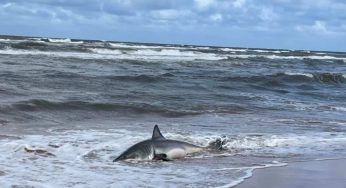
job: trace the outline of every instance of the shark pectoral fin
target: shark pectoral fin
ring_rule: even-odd
[[[154,158],[152,159],[157,160],[170,161],[172,160],[168,159],[166,154],[155,154]]]

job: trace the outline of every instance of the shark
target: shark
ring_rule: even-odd
[[[112,161],[115,162],[125,160],[158,160],[169,161],[186,157],[188,155],[195,153],[201,152],[208,147],[203,147],[192,144],[185,142],[176,140],[166,139],[161,133],[158,125],[155,125],[153,131],[151,139],[144,140],[132,146],[125,151]]]

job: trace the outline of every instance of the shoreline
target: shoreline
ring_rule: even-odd
[[[340,159],[331,159],[308,161],[297,162],[289,163],[284,166],[276,166],[265,168],[254,169],[251,176],[240,183],[232,187],[235,188],[269,188],[291,188],[306,187],[323,188],[327,187],[340,188],[346,188],[346,158]]]

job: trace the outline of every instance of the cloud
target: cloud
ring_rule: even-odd
[[[326,23],[322,21],[315,21],[314,26],[313,24],[311,28],[317,32],[320,33],[324,33],[328,32],[328,31],[326,27]]]
[[[67,35],[80,38],[79,33],[90,38],[102,37],[115,39],[119,36],[126,40],[134,38],[143,41],[147,41],[149,37],[144,33],[157,32],[163,35],[157,40],[170,41],[174,43],[179,40],[183,41],[187,39],[199,44],[210,43],[232,45],[233,40],[227,40],[231,32],[235,35],[244,36],[243,43],[238,44],[252,44],[251,37],[245,37],[245,33],[256,36],[269,35],[274,41],[276,36],[281,40],[283,35],[287,39],[299,36],[303,33],[311,33],[321,35],[339,37],[340,40],[346,40],[344,35],[346,22],[346,2],[342,0],[159,0],[37,0],[0,0],[0,33],[32,33],[63,36]],[[258,46],[268,44],[259,42]],[[214,36],[213,38],[204,36]]]
[[[191,15],[191,12],[187,10],[182,10],[168,9],[164,9],[162,10],[157,10],[151,11],[151,15],[156,19],[167,20],[171,20],[178,19],[182,17],[187,17]]]
[[[245,5],[246,1],[247,0],[236,0],[232,3],[233,5],[233,6],[237,8],[241,8]]]
[[[308,34],[315,34],[329,36],[334,36],[341,35],[345,36],[346,34],[346,29],[345,25],[330,26],[330,28],[325,21],[317,20],[312,24],[308,25],[297,25],[295,28],[297,31]]]
[[[261,10],[259,16],[263,21],[267,21],[270,22],[278,19],[279,16],[275,13],[272,7],[265,7],[261,8]]]
[[[201,10],[205,10],[210,8],[216,4],[216,1],[214,0],[194,0],[194,1],[196,4],[197,9]]]
[[[216,22],[220,22],[224,19],[223,18],[222,14],[217,13],[212,15],[211,14],[210,18],[212,21]]]

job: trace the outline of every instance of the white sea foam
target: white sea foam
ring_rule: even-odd
[[[214,181],[215,185],[225,184],[229,186],[238,184],[246,178],[251,176],[251,171],[256,168],[264,168],[272,166],[285,165],[281,163],[266,164],[258,166],[241,166],[235,168],[231,165],[218,168],[211,171],[210,163],[218,163],[212,157],[201,159],[197,158],[177,163],[172,162],[166,163],[146,163],[129,165],[122,163],[111,163],[113,159],[132,144],[148,138],[151,134],[140,132],[130,131],[122,129],[110,130],[54,131],[47,135],[31,135],[23,136],[19,139],[9,139],[5,138],[0,140],[0,170],[6,173],[0,179],[0,184],[9,187],[13,185],[29,185],[37,187],[110,187],[118,186],[127,187],[145,184],[150,187],[161,186],[182,186],[188,184],[197,186],[202,181]],[[307,153],[315,151],[320,152],[325,152],[331,148],[345,148],[346,136],[341,133],[332,134],[321,133],[306,136],[298,135],[272,135],[254,136],[245,134],[230,138],[225,146],[230,149],[231,154],[238,151],[234,148],[248,151],[252,154],[260,152],[284,153],[301,152]],[[205,146],[211,141],[218,137],[209,133],[201,134],[184,134],[170,133],[164,135],[170,139],[178,139]],[[56,156],[43,156],[25,152],[24,147],[46,150]],[[204,160],[200,161],[193,165],[194,160]],[[222,174],[218,171],[228,171]],[[210,160],[207,164],[205,160]]]
[[[67,52],[49,51],[30,50],[19,50],[15,49],[7,48],[8,49],[0,50],[0,54],[13,55],[41,55],[57,57],[67,57],[85,59],[112,59],[112,58],[106,55],[89,53],[73,52]]]
[[[64,43],[79,44],[83,44],[83,41],[72,41],[71,39],[67,38],[60,38],[62,39],[54,38],[47,38],[49,42],[54,43]]]
[[[176,46],[171,46],[155,45],[146,45],[134,44],[118,43],[114,43],[110,42],[109,45],[115,48],[119,48],[132,49],[179,49],[183,50],[186,49],[190,49],[192,48]]]
[[[174,48],[155,48],[157,49],[149,48],[138,48],[130,50],[126,49],[120,49],[98,48],[89,48],[90,52],[72,52],[50,51],[28,50],[13,49],[9,48],[4,49],[0,50],[0,54],[25,55],[42,55],[60,57],[66,57],[86,59],[129,59],[152,60],[184,60],[188,61],[199,60],[220,60],[236,58],[244,59],[253,58],[281,59],[305,59],[328,60],[341,60],[346,61],[346,58],[341,57],[327,56],[290,56],[249,54],[220,54],[214,53],[200,52],[193,50],[185,50]],[[233,50],[239,50],[238,48]]]
[[[257,150],[261,150],[261,152],[269,152],[274,154],[293,153],[299,154],[304,153],[316,152],[316,153],[320,152],[316,148],[320,149],[325,148],[332,149],[330,150],[341,148],[346,146],[346,135],[342,134],[335,135],[328,133],[315,133],[317,134],[305,135],[292,135],[294,134],[286,135],[277,135],[251,136],[242,136],[241,138],[231,139],[225,146],[230,149],[251,150],[252,152]]]
[[[259,58],[276,59],[297,59],[301,60],[305,59],[320,60],[341,60],[346,61],[346,58],[344,57],[326,56],[318,56],[314,55],[302,56],[289,56],[271,55],[263,55],[245,54],[231,54],[233,55],[228,55],[229,58],[240,58],[244,59],[251,58]]]
[[[275,59],[305,59],[322,60],[345,60],[346,58],[330,56],[318,56],[314,55],[302,56],[283,56],[271,55],[269,56],[263,56],[264,58]]]
[[[263,50],[257,49],[259,50],[252,50],[250,51],[261,53],[276,53],[278,54],[283,53],[287,53],[291,51],[283,50]]]
[[[182,60],[197,60],[199,59],[204,60],[219,60],[227,58],[217,55],[213,53],[206,53],[191,51],[180,50],[174,49],[163,49],[159,50],[147,49],[140,49],[142,50],[126,51],[126,55],[129,59],[133,58],[134,59],[156,59],[160,60],[161,59]]]
[[[229,48],[221,48],[219,49],[225,52],[247,52],[248,50],[247,49],[243,49]]]
[[[48,38],[48,41],[54,43],[70,43],[71,41],[72,40],[68,38],[62,39],[60,39]]]
[[[339,107],[335,106],[337,107],[331,107],[331,109],[342,112],[346,112],[346,107]]]
[[[42,55],[58,57],[65,57],[85,59],[127,59],[150,60],[185,60],[189,61],[196,60],[219,60],[227,58],[222,56],[211,53],[206,53],[189,51],[171,50],[166,49],[160,50],[152,50],[148,49],[129,51],[124,51],[98,48],[91,48],[92,53],[76,52],[67,52],[49,51],[27,50],[16,50],[8,48],[3,50],[0,50],[0,54],[19,55]]]
[[[129,55],[133,55],[143,57],[150,57],[162,59],[166,58],[170,59],[171,58],[178,59],[197,60],[195,59],[212,60],[216,60],[225,59],[225,57],[219,56],[213,53],[206,53],[191,51],[185,51],[174,49],[168,49],[156,50],[145,49],[126,53]]]
[[[7,39],[0,39],[0,42],[9,42],[13,40]]]
[[[292,75],[292,76],[296,75],[300,76],[299,75],[308,77],[313,78],[314,77],[313,74],[309,73],[297,73],[289,72],[285,72],[286,75]]]
[[[272,164],[266,164],[259,166],[240,167],[230,168],[214,169],[217,171],[221,171],[238,170],[245,170],[246,174],[246,175],[243,176],[236,180],[232,181],[233,182],[222,186],[218,186],[217,188],[226,188],[233,187],[241,183],[252,176],[253,174],[253,170],[258,169],[268,168],[273,167],[278,167],[287,166],[287,163],[282,163],[274,161],[273,162]]]
[[[119,50],[112,49],[100,48],[91,48],[90,50],[95,53],[100,54],[112,55],[116,55],[123,54],[123,52]]]
[[[208,146],[212,142],[218,139],[226,141],[223,147],[231,151],[235,151],[268,152],[275,154],[280,154],[296,152],[297,153],[301,153],[308,152],[307,149],[311,152],[322,152],[312,149],[315,148],[322,148],[335,149],[342,148],[346,147],[346,134],[342,133],[337,134],[325,133],[317,133],[306,135],[287,134],[279,135],[271,135],[265,134],[261,135],[255,134],[255,136],[252,134],[242,134],[235,136],[225,137],[221,137],[209,135],[186,135],[167,133],[166,136],[173,139],[181,140],[185,140],[192,143],[199,145]]]
[[[0,184],[9,187],[16,185],[28,185],[38,187],[114,187],[118,186],[125,187],[140,185],[145,184],[150,187],[195,184],[200,183],[201,180],[195,170],[197,169],[202,173],[209,170],[202,166],[194,166],[186,168],[184,164],[164,163],[144,163],[136,165],[131,165],[120,163],[111,163],[113,159],[132,144],[148,138],[148,134],[141,133],[122,130],[115,130],[99,131],[87,130],[85,131],[77,131],[53,132],[53,135],[29,135],[17,140],[12,140],[6,139],[0,140],[0,162],[1,170],[6,173],[0,180]],[[55,155],[55,157],[36,155],[24,151],[24,147],[45,150]],[[231,181],[226,177],[219,177],[216,182],[222,180],[226,182]],[[194,174],[194,178],[191,178],[191,174]],[[210,178],[214,178],[211,173]]]
[[[212,48],[208,47],[195,47],[196,49],[203,50],[210,50]]]
[[[232,183],[227,184],[220,186],[214,188],[228,188],[233,187],[241,183],[245,180],[251,177],[253,173],[252,174],[253,170],[254,169],[246,169],[245,171],[245,175],[240,178],[237,179],[232,181]]]

